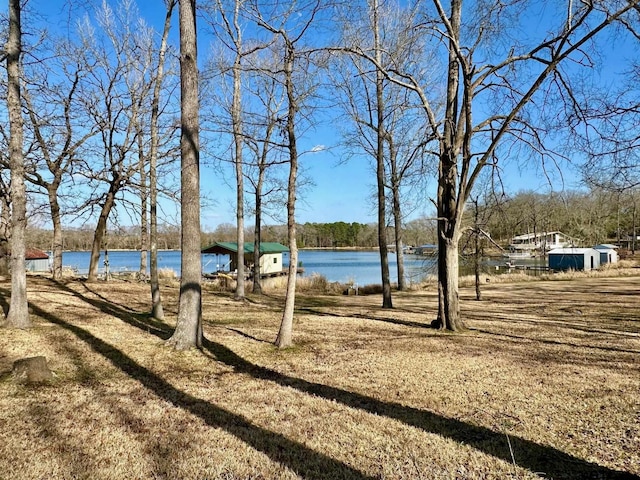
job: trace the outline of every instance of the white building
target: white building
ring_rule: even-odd
[[[600,253],[600,264],[603,265],[609,263],[617,263],[619,258],[617,251],[617,246],[610,244],[600,244],[592,247]]]
[[[533,256],[537,253],[544,253],[554,249],[568,247],[574,245],[576,240],[558,231],[551,232],[531,233],[516,236],[512,238],[509,247],[509,256],[523,256],[521,257]]]

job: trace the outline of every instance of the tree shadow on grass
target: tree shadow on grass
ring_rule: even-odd
[[[504,433],[443,416],[428,411],[381,400],[361,394],[283,374],[274,370],[251,363],[223,345],[204,338],[202,347],[209,352],[219,361],[234,368],[236,372],[248,374],[254,378],[268,381],[354,408],[400,421],[407,425],[468,445],[480,451],[510,463],[514,461],[521,467],[548,478],[558,479],[611,480],[640,480],[640,476],[598,465],[566,453],[551,446],[542,445],[526,439],[509,435],[508,440]],[[279,435],[250,424],[246,419],[182,392],[132,360],[117,349],[95,337],[88,332],[34,307],[34,312],[46,319],[71,331],[122,370],[162,397],[204,419],[210,425],[224,428],[231,433],[307,478],[368,478],[361,472]],[[160,330],[156,328],[150,331],[144,320],[137,319],[125,310],[113,306],[106,302],[86,298],[81,294],[70,290],[80,298],[131,325],[159,336]],[[166,335],[167,326],[163,324],[162,333]]]
[[[393,324],[403,326],[426,329],[431,329],[433,328],[430,322],[427,323],[398,319],[391,317],[378,317],[367,314],[356,314],[342,315],[338,313],[328,312],[307,307],[300,308],[296,308],[296,312],[305,314],[321,316],[325,316],[339,318],[355,318]]]
[[[248,374],[255,378],[271,381],[316,396],[340,403],[348,407],[360,409],[370,413],[394,419],[427,432],[437,434],[496,457],[510,463],[514,461],[520,466],[549,478],[560,479],[611,479],[638,480],[640,477],[626,472],[616,471],[575,457],[550,446],[541,445],[525,439],[510,435],[508,441],[504,433],[494,431],[484,427],[441,416],[431,412],[380,400],[361,394],[322,384],[312,382],[282,374],[273,370],[250,363],[225,346],[205,339],[203,346],[220,361],[235,368],[237,372]],[[516,459],[512,458],[511,448]]]
[[[267,341],[256,337],[242,331],[242,330],[235,328],[229,328],[228,326],[227,330],[231,331],[239,335],[254,341],[261,343],[272,343]]]
[[[262,452],[274,461],[286,466],[304,478],[321,480],[326,478],[347,479],[369,479],[373,478],[348,465],[291,440],[280,434],[255,425],[242,416],[226,410],[211,403],[181,391],[151,371],[139,364],[115,347],[95,336],[86,330],[65,321],[31,304],[32,311],[42,318],[72,333],[91,347],[94,351],[110,361],[116,367],[161,398],[199,417],[209,426],[223,429],[257,450]]]
[[[600,345],[578,344],[572,342],[549,339],[536,338],[532,341],[538,343],[557,346],[565,346],[573,348],[600,351],[621,353],[640,354],[640,350],[633,350],[616,347],[604,346]],[[515,343],[519,343],[530,340],[532,340],[524,336],[499,332],[494,332],[484,329],[472,327],[469,330],[477,333],[502,339],[508,339]],[[600,333],[598,332],[590,332],[593,333]]]

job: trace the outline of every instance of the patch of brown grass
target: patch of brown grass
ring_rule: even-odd
[[[640,467],[640,276],[621,276],[497,284],[483,284],[483,302],[476,302],[474,288],[461,289],[462,312],[470,330],[457,334],[440,333],[428,327],[438,308],[434,289],[394,294],[394,309],[380,309],[380,297],[299,293],[294,328],[295,348],[279,351],[272,346],[282,313],[283,295],[274,290],[238,303],[227,293],[202,290],[206,341],[202,351],[174,352],[162,343],[171,334],[177,313],[177,286],[162,287],[167,322],[148,319],[148,286],[133,282],[85,283],[72,280],[60,285],[43,278],[28,279],[33,330],[2,330],[0,339],[0,478],[153,479],[343,478],[428,479],[639,478]],[[15,385],[9,372],[15,359],[44,354],[57,378],[48,386]],[[0,284],[0,298],[8,299],[9,283]]]

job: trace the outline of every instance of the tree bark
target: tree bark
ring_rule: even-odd
[[[385,141],[384,120],[384,94],[383,89],[384,75],[380,69],[376,69],[376,111],[377,117],[376,132],[377,136],[376,159],[377,189],[378,215],[378,240],[381,263],[381,275],[383,295],[383,308],[393,308],[392,301],[388,255],[386,228],[386,211],[385,178],[384,145]],[[382,55],[379,34],[379,10],[378,1],[375,0],[373,9],[374,21],[374,40],[376,60],[381,65]]]
[[[235,40],[236,42],[236,55],[233,67],[233,90],[232,113],[232,122],[235,152],[234,161],[236,180],[236,221],[237,230],[236,235],[238,248],[237,253],[238,254],[235,299],[240,300],[244,299],[245,295],[244,240],[244,196],[243,159],[243,146],[244,144],[242,122],[241,61],[241,29],[236,27],[237,36]],[[237,26],[238,2],[236,2],[235,16],[234,18]]]
[[[465,325],[460,315],[458,280],[459,266],[459,241],[456,239],[441,238],[439,242],[438,260],[439,270],[447,271],[447,275],[439,275],[439,324],[440,328],[452,331],[460,331],[465,329]]]
[[[53,254],[52,276],[54,280],[61,280],[62,276],[63,234],[60,207],[57,194],[58,186],[56,185],[50,185],[48,189],[49,204],[50,206],[53,229],[52,256]]]
[[[12,229],[11,242],[11,297],[6,322],[7,326],[17,328],[29,328],[31,324],[28,309],[25,261],[26,197],[24,159],[22,150],[23,146],[23,122],[21,108],[20,75],[20,60],[22,51],[21,12],[20,0],[9,0],[9,35],[6,47],[7,67],[7,106],[9,113],[10,132],[9,149],[11,176]]]
[[[475,238],[474,268],[475,280],[475,285],[476,301],[482,301],[481,282],[481,258],[480,243],[478,235],[480,235],[476,232],[474,232]]]
[[[440,328],[455,331],[465,329],[460,313],[458,286],[459,270],[459,248],[460,228],[458,220],[456,194],[457,166],[454,156],[450,149],[445,149],[445,153],[441,159],[438,192],[438,281],[439,303],[438,320]]]
[[[481,273],[481,267],[482,253],[480,237],[481,233],[479,222],[479,198],[473,199],[474,213],[474,227],[473,231],[474,239],[474,266],[475,284],[476,300],[480,302],[482,298],[481,289],[481,283],[480,279]]]
[[[138,144],[139,174],[140,178],[140,187],[139,187],[141,207],[140,214],[140,254],[139,279],[146,279],[147,267],[147,258],[149,241],[148,220],[148,191],[147,182],[146,165],[143,142],[143,132],[138,124],[137,140]]]
[[[256,184],[255,197],[255,212],[254,235],[254,259],[253,282],[252,292],[255,294],[262,294],[261,275],[260,261],[261,257],[260,247],[261,241],[261,226],[262,204],[262,188],[264,180],[264,168],[261,162],[259,166],[258,180]]]
[[[265,137],[262,142],[262,148],[257,150],[258,177],[255,186],[255,213],[254,236],[254,261],[253,284],[253,294],[262,294],[260,258],[261,259],[260,245],[261,243],[261,232],[263,205],[263,191],[267,167],[268,169],[269,146],[272,134],[275,126],[275,122],[270,114],[267,121]]]
[[[182,225],[181,246],[181,281],[176,329],[167,344],[179,350],[201,347],[203,335],[202,329],[201,268],[200,221],[199,146],[199,111],[198,88],[197,51],[195,0],[180,0],[179,5],[181,88],[181,220]]]
[[[98,271],[100,254],[103,244],[103,240],[106,234],[107,228],[107,221],[110,213],[115,203],[115,198],[117,185],[119,182],[114,180],[112,183],[103,203],[96,227],[92,244],[87,282],[96,282],[98,278]]]
[[[152,100],[152,107],[150,123],[151,135],[150,164],[149,168],[150,238],[150,281],[152,308],[151,313],[152,317],[160,320],[164,320],[164,315],[159,284],[158,271],[158,257],[157,253],[158,245],[157,212],[157,164],[159,137],[158,127],[160,94],[164,76],[164,66],[172,15],[177,0],[166,0],[167,8],[160,49],[158,55],[158,62]]]
[[[394,231],[395,245],[397,265],[398,291],[404,291],[406,287],[404,260],[403,224],[400,189],[400,179],[397,170],[397,153],[390,139],[390,149],[391,179],[391,183],[393,203]]]
[[[458,172],[457,168],[458,144],[458,126],[455,121],[458,116],[458,98],[460,83],[459,76],[460,62],[457,56],[456,45],[460,37],[462,0],[451,0],[450,30],[454,38],[449,39],[447,85],[444,128],[440,144],[440,153],[437,202],[438,216],[438,262],[439,306],[438,319],[440,328],[455,331],[464,327],[460,317],[458,287],[458,278],[459,266],[458,261],[459,231],[459,217],[458,200],[463,201],[463,192],[457,192]]]
[[[288,240],[290,252],[290,261],[288,272],[287,290],[283,315],[279,331],[275,343],[276,347],[283,348],[292,346],[293,324],[293,318],[295,303],[298,255],[295,218],[296,187],[298,164],[297,142],[295,128],[297,105],[293,81],[293,73],[295,54],[294,46],[285,38],[287,49],[285,55],[285,63],[284,67],[288,106],[287,125],[287,133],[289,156],[289,167],[287,209],[287,222]]]

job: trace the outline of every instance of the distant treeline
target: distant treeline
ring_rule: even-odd
[[[332,223],[305,223],[296,225],[298,248],[375,248],[377,244],[377,224],[334,222]],[[264,226],[261,233],[262,242],[277,242],[287,244],[287,225]],[[210,242],[219,241],[235,241],[236,237],[235,224],[223,224],[214,231],[205,235]],[[254,232],[251,227],[245,230],[245,241],[252,242],[254,238]]]
[[[296,225],[298,248],[377,248],[378,244],[377,233],[377,223],[339,222],[328,223],[305,223]],[[421,218],[407,222],[403,229],[404,245],[419,245],[427,243],[434,243],[436,236],[436,229],[435,222],[431,219]],[[234,224],[224,224],[217,227],[214,232],[204,234],[209,244],[215,241],[235,241],[236,230]],[[287,230],[286,225],[265,226],[261,231],[262,241],[271,242],[287,243]],[[392,245],[394,237],[393,227],[387,227],[387,243]],[[253,241],[254,236],[252,228],[248,228],[245,232],[245,240],[249,242]]]
[[[297,237],[301,247],[316,248],[362,247],[375,247],[377,244],[377,226],[374,224],[335,222],[333,223],[306,223],[300,226]]]
[[[462,244],[463,250],[473,248],[473,242],[470,236],[474,230],[473,225],[476,221],[484,232],[488,232],[493,240],[506,248],[512,237],[525,233],[554,231],[559,230],[577,240],[579,245],[587,246],[599,243],[616,243],[639,229],[636,205],[640,205],[640,195],[613,196],[610,192],[593,189],[588,191],[567,191],[560,193],[541,194],[528,191],[521,192],[511,197],[500,197],[497,202],[495,195],[477,205],[467,205],[465,221],[467,227]],[[297,241],[300,248],[377,248],[377,225],[373,223],[344,222],[340,221],[329,223],[306,223],[297,225]],[[410,221],[403,225],[404,245],[420,245],[437,243],[436,227],[434,218],[421,217]],[[125,227],[108,230],[103,248],[140,250],[141,239],[139,227]],[[93,228],[66,228],[64,232],[64,250],[90,250],[94,233]],[[202,233],[201,244],[205,246],[218,241],[234,242],[236,238],[236,228],[234,224],[227,223],[217,226],[214,231]],[[177,225],[159,225],[158,249],[180,249],[180,230]],[[52,230],[32,228],[27,231],[27,246],[45,250],[52,249]],[[276,242],[287,244],[287,225],[272,225],[262,227],[262,242]],[[252,242],[254,237],[252,225],[245,228],[245,241]],[[394,234],[392,227],[387,227],[387,244],[393,244]]]
[[[377,224],[366,224],[355,222],[334,222],[332,223],[306,223],[297,225],[297,240],[299,248],[377,248]],[[108,230],[103,248],[114,249],[139,250],[141,246],[140,227],[122,227],[115,230]],[[93,228],[66,228],[63,233],[63,250],[82,251],[91,249],[94,232]],[[433,242],[433,229],[428,221],[411,221],[405,228],[405,243],[414,245]],[[234,242],[236,238],[236,230],[234,224],[222,224],[212,232],[202,232],[200,243],[204,246],[217,242]],[[178,226],[166,225],[158,227],[158,249],[180,249],[180,230]],[[52,249],[52,230],[38,228],[29,228],[27,234],[27,246],[47,251]],[[273,225],[263,227],[261,234],[262,242],[272,242],[287,243],[287,225]],[[245,232],[245,241],[252,242],[254,238],[253,228],[247,228]],[[393,228],[388,228],[388,244],[393,242]]]

